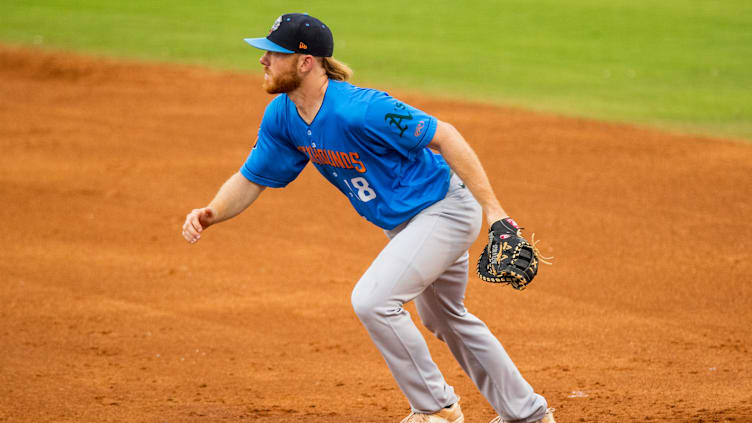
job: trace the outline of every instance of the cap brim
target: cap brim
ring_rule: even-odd
[[[262,50],[284,53],[295,53],[293,50],[286,49],[271,41],[266,38],[247,38],[243,40],[252,46]]]

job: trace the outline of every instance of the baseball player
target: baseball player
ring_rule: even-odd
[[[361,88],[346,82],[351,74],[350,68],[332,58],[334,44],[331,30],[319,20],[306,14],[290,13],[276,19],[267,37],[244,40],[265,52],[259,61],[264,69],[263,89],[276,96],[265,110],[256,143],[240,170],[227,180],[207,207],[192,210],[187,216],[181,232],[189,243],[197,242],[206,228],[235,216],[252,204],[267,187],[280,188],[293,181],[309,162],[348,199],[358,213],[384,230],[390,241],[355,285],[351,299],[354,310],[382,355],[413,410],[401,423],[463,423],[464,419],[458,397],[431,358],[426,342],[402,305],[414,300],[422,323],[449,347],[455,358],[499,415],[491,422],[554,422],[552,410],[523,378],[503,348],[483,322],[467,311],[463,303],[468,276],[468,249],[479,233],[483,211],[489,225],[504,220],[513,223],[498,201],[476,155],[455,127],[377,90]]]

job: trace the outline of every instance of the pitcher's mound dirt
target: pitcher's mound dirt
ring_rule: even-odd
[[[398,422],[409,407],[349,305],[351,287],[385,243],[383,233],[358,217],[344,198],[309,167],[287,190],[267,190],[257,204],[236,219],[210,229],[196,246],[186,244],[179,233],[186,212],[207,203],[220,185],[245,160],[269,96],[261,92],[259,77],[193,68],[135,64],[5,47],[0,49],[0,214],[2,246],[0,256],[0,422],[119,422],[254,421],[265,422]],[[547,397],[560,422],[752,421],[752,264],[752,148],[746,143],[665,134],[645,129],[544,115],[510,109],[391,93],[456,125],[479,154],[506,209],[543,243],[543,253],[557,258],[525,293],[471,279],[467,295],[468,308],[487,322],[535,389]],[[461,396],[468,422],[488,422],[495,414],[439,341],[429,338],[430,347],[445,376]],[[475,258],[483,241],[482,236],[470,251]]]

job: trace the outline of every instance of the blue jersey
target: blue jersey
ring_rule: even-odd
[[[329,80],[323,102],[314,120],[308,125],[299,115],[295,105],[285,93],[277,96],[266,108],[255,145],[241,169],[241,173],[250,181],[269,187],[283,187],[295,179],[309,161],[313,163],[321,174],[345,195],[359,214],[383,229],[392,229],[443,198],[448,191],[450,171],[444,159],[427,148],[435,133],[437,122],[435,118],[390,96],[385,92],[357,87],[346,82]]]

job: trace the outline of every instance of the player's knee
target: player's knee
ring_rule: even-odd
[[[421,321],[424,327],[437,337],[440,340],[444,341],[444,334],[443,327],[434,320],[430,318],[423,318],[422,316]]]
[[[371,290],[359,289],[357,285],[351,296],[351,302],[354,310],[362,322],[367,323],[373,321],[380,320],[403,312],[401,305],[397,302],[377,295]]]
[[[356,287],[351,294],[351,302],[353,309],[358,317],[362,320],[367,319],[376,314],[377,305],[373,298],[360,291],[356,285]]]
[[[438,330],[435,317],[432,310],[423,304],[420,300],[416,299],[415,302],[417,312],[421,322],[425,328],[434,333]]]
[[[439,320],[435,314],[419,307],[417,307],[418,314],[420,318],[421,322],[425,328],[435,335],[439,340],[445,341],[445,333],[446,326]]]

